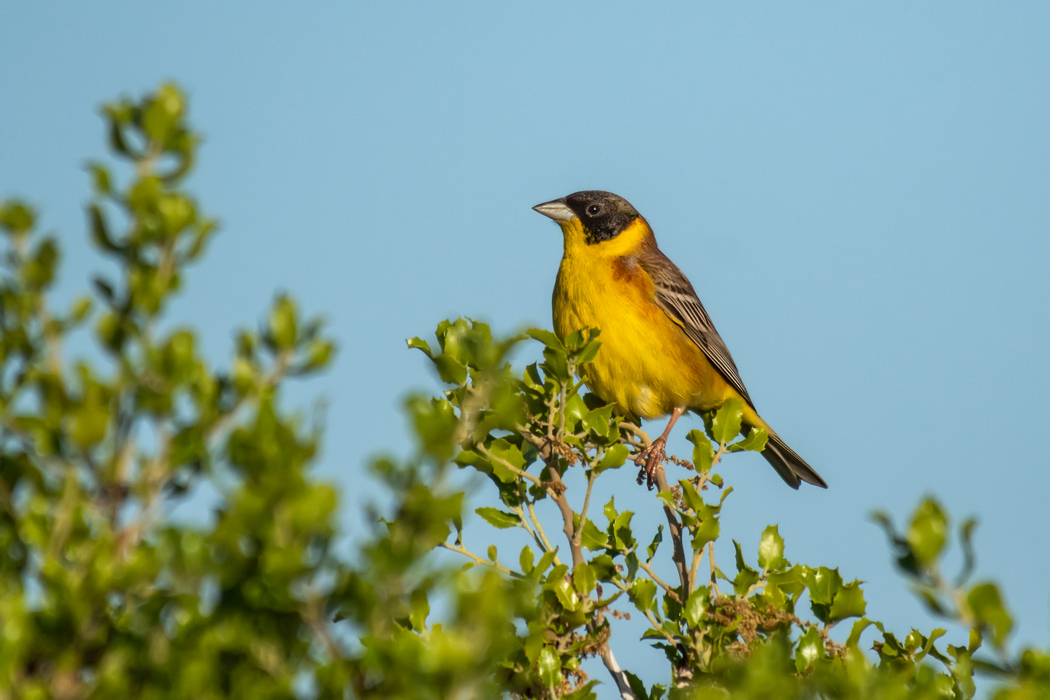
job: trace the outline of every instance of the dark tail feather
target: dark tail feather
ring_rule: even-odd
[[[825,481],[798,455],[776,434],[771,432],[767,443],[761,454],[773,467],[785,482],[794,489],[798,489],[801,481],[823,488],[827,488]]]

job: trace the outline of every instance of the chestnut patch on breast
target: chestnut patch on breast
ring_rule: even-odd
[[[636,256],[624,256],[613,259],[612,266],[613,278],[615,281],[626,282],[634,281],[642,272],[638,267],[638,262]]]

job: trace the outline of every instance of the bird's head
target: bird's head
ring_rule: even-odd
[[[598,190],[577,192],[566,197],[537,205],[533,209],[557,222],[563,231],[566,251],[583,250],[589,253],[623,255],[632,251],[650,231],[646,221],[628,201],[612,193]]]

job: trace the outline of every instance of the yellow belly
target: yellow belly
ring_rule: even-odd
[[[636,267],[628,268],[614,261],[581,261],[568,258],[563,259],[553,297],[554,327],[558,336],[562,338],[581,327],[600,328],[601,349],[586,375],[588,388],[607,402],[614,403],[623,414],[649,419],[665,415],[678,407],[705,410],[719,406],[727,397],[737,395],[681,328],[655,304],[652,282],[644,271]]]

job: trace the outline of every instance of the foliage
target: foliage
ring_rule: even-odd
[[[1050,656],[1039,650],[1010,651],[1011,618],[995,583],[971,583],[973,520],[961,524],[964,571],[951,583],[940,567],[950,535],[949,517],[933,498],[921,503],[903,534],[879,514],[903,572],[931,613],[971,631],[966,647],[941,644],[945,630],[911,631],[901,639],[868,617],[861,582],[845,580],[837,569],[790,562],[776,524],[765,529],[754,555],[737,545],[729,575],[713,559],[731,489],[714,470],[730,452],[763,448],[761,430],[738,439],[741,405],[730,402],[705,417],[705,431],[691,431],[692,459],[670,458],[691,476],[670,485],[660,469],[655,494],[641,488],[599,507],[590,498],[598,479],[633,462],[651,439],[583,388],[587,368],[600,348],[597,330],[560,340],[544,329],[496,340],[484,324],[462,319],[439,324],[434,345],[415,337],[408,342],[428,357],[447,387],[439,396],[411,396],[405,406],[419,448],[409,460],[375,459],[371,468],[391,496],[352,557],[338,556],[337,493],[310,475],[321,437],[317,424],[282,406],[281,390],[287,378],[314,374],[328,365],[335,348],[319,320],[305,320],[290,297],[277,296],[259,330],[238,333],[228,370],[214,369],[202,355],[194,330],[164,323],[165,310],[217,228],[183,189],[200,141],[186,121],[186,97],[172,84],[151,94],[105,106],[103,113],[118,165],[91,164],[94,196],[88,207],[91,237],[119,270],[61,312],[50,305],[60,251],[55,240],[37,234],[33,209],[17,201],[0,203],[4,254],[0,298],[0,698],[489,698],[588,698],[615,693],[625,698],[788,697],[972,697],[975,673],[994,674],[1003,697],[1045,696],[1050,690]],[[630,614],[647,622],[644,638],[669,660],[665,683],[648,686],[614,657],[610,640]],[[482,554],[467,547],[489,527],[520,531],[529,543],[507,560],[492,546]],[[490,486],[473,495],[487,500],[464,531],[465,473],[479,473]],[[663,509],[668,525],[654,533],[636,533],[628,506]],[[516,373],[506,358],[523,342],[542,346],[543,360]],[[62,349],[83,336],[95,340],[90,358],[67,363]],[[600,658],[610,676],[590,679],[580,662]],[[861,633],[877,630],[872,652],[861,649]],[[570,469],[583,476],[578,494],[566,484]],[[538,516],[542,501],[554,504],[555,521]],[[840,623],[849,623],[844,642],[833,638]]]

